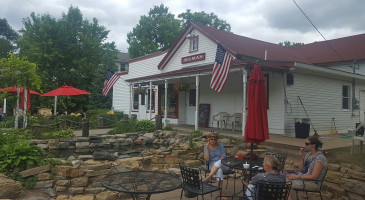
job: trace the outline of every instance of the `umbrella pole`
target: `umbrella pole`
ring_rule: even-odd
[[[251,142],[251,151],[250,152],[251,156],[250,157],[252,161],[253,159],[253,154],[254,156],[253,151],[253,144]]]
[[[57,109],[56,111],[57,107],[57,96],[55,96],[54,109],[54,116],[58,115],[57,114]]]

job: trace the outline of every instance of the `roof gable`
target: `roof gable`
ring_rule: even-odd
[[[309,44],[291,47],[286,47],[271,43],[250,38],[219,30],[197,23],[190,23],[185,29],[173,46],[169,50],[158,66],[158,69],[163,69],[184,42],[186,36],[194,29],[196,29],[205,36],[217,44],[221,44],[224,48],[238,59],[243,59],[248,58],[262,60],[284,61],[299,62],[309,64],[317,64],[335,62],[359,60],[365,60],[365,51],[363,50],[365,46],[365,34],[363,34],[326,41],[317,42]]]

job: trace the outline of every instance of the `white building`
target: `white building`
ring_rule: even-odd
[[[295,136],[294,118],[310,118],[312,123],[311,128],[311,135],[315,130],[320,134],[327,134],[334,131],[347,132],[347,128],[353,128],[357,122],[364,121],[365,101],[365,50],[365,34],[332,40],[325,42],[317,42],[300,46],[290,47],[284,47],[274,44],[245,37],[218,30],[202,25],[193,23],[187,26],[172,48],[165,52],[161,52],[129,60],[129,72],[124,72],[120,80],[113,86],[113,106],[115,110],[137,115],[138,119],[152,119],[156,115],[163,115],[168,123],[194,125],[198,130],[199,120],[195,120],[199,115],[196,105],[209,104],[208,126],[212,126],[212,116],[220,112],[237,113],[245,113],[243,109],[248,78],[252,70],[253,65],[258,61],[263,70],[266,81],[267,89],[269,133],[290,136]],[[228,80],[222,92],[217,94],[209,86],[218,43],[236,58],[232,61]],[[184,91],[177,91],[173,89],[177,82],[183,83],[190,86]],[[147,94],[137,94],[140,89]]]

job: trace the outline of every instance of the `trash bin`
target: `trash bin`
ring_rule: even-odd
[[[310,118],[302,118],[300,121],[299,118],[294,118],[295,126],[295,136],[296,138],[300,138],[305,139],[309,137],[310,127]]]

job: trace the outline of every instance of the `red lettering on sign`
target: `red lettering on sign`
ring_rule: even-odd
[[[182,58],[181,61],[182,64],[193,62],[204,60],[205,60],[205,53],[201,53],[203,54],[199,54],[185,57]]]

